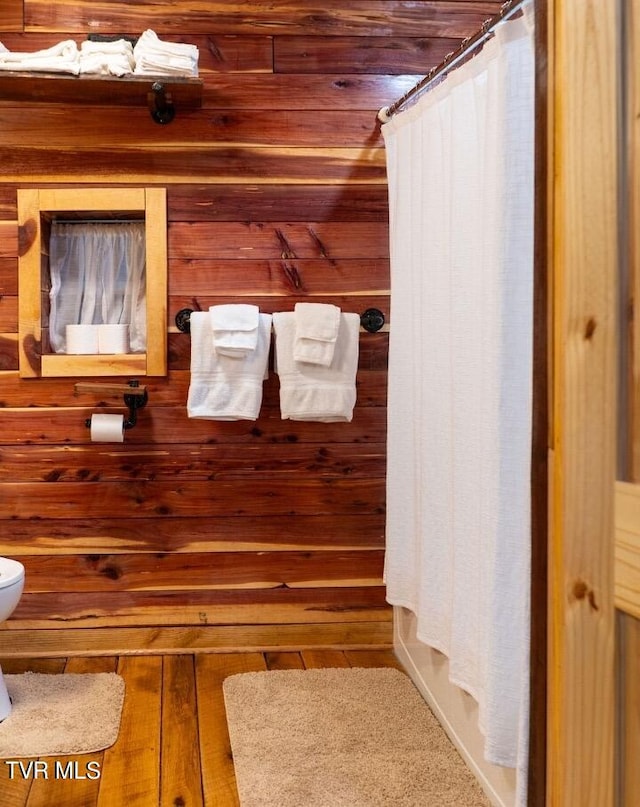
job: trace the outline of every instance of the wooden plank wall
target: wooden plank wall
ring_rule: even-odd
[[[326,0],[317,6],[304,2],[127,2],[7,0],[0,6],[0,41],[11,50],[34,51],[70,37],[80,42],[90,33],[137,35],[151,27],[161,38],[198,44],[204,89],[202,109],[181,113],[167,127],[154,124],[145,108],[0,102],[0,554],[19,558],[27,568],[26,590],[12,619],[0,631],[0,656],[289,646],[390,644],[390,617],[381,580],[384,548],[386,377],[388,333],[362,334],[357,408],[351,424],[296,423],[279,419],[277,378],[272,373],[266,385],[261,418],[255,422],[190,421],[186,415],[190,340],[172,324],[177,310],[239,300],[256,303],[266,312],[289,310],[300,300],[337,303],[346,311],[389,310],[388,226],[384,152],[375,112],[398,97],[500,7],[500,2],[364,0]],[[143,184],[167,187],[169,230],[169,375],[148,380],[150,401],[123,445],[90,445],[84,421],[92,412],[121,410],[118,397],[74,396],[73,379],[19,380],[17,370],[17,187],[129,186]]]

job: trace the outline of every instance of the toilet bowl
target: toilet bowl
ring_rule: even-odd
[[[24,587],[25,573],[24,566],[19,562],[8,558],[0,557],[0,623],[4,622],[12,614],[20,599]],[[0,667],[0,722],[8,717],[11,711],[11,704]]]

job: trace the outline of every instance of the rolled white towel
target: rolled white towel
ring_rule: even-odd
[[[79,70],[79,51],[74,40],[64,40],[49,48],[31,52],[22,52],[10,51],[3,47],[0,53],[0,70],[7,71],[51,72],[70,73],[78,76]]]
[[[0,52],[0,61],[6,62],[13,61],[23,62],[31,59],[36,60],[59,58],[67,60],[76,60],[79,56],[79,52],[75,40],[64,40],[48,48],[30,52],[26,52],[10,51],[6,48]]]
[[[70,60],[59,58],[44,58],[40,59],[29,59],[22,61],[0,61],[0,71],[10,72],[39,72],[62,73],[78,75],[80,71],[80,65],[79,60]]]

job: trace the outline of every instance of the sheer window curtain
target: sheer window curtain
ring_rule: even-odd
[[[533,14],[529,6],[524,17],[502,23],[480,53],[383,126],[389,182],[391,268],[391,323],[389,357],[386,586],[388,601],[416,613],[418,639],[448,655],[451,681],[473,695],[479,705],[480,727],[485,737],[485,756],[491,763],[518,768],[517,804],[526,805],[529,651],[531,386],[532,363],[534,87]]]
[[[51,283],[50,296],[50,319],[49,324],[51,348],[57,353],[64,353],[66,349],[66,324],[129,324],[130,352],[144,352],[146,348],[145,261],[145,222],[133,222],[83,223],[53,222],[49,246]]]

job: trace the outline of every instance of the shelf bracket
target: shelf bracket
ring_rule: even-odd
[[[157,81],[152,84],[151,91],[147,96],[149,109],[152,119],[159,124],[168,124],[175,118],[175,108],[171,99],[171,94],[166,92],[164,85]]]

